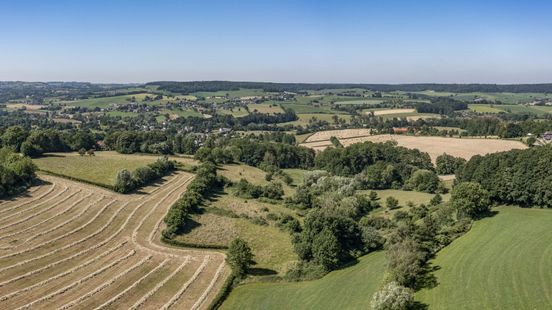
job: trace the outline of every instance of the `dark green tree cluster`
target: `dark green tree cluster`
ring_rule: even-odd
[[[392,164],[397,174],[404,180],[408,179],[415,168],[432,170],[433,166],[430,158],[428,154],[415,150],[399,147],[393,142],[377,143],[365,142],[351,145],[344,148],[328,148],[316,156],[315,165],[317,168],[325,170],[337,175],[351,176],[363,172],[366,168],[379,162]]]
[[[82,148],[89,150],[95,147],[96,139],[94,135],[87,131],[79,130],[72,130],[64,131],[53,129],[37,129],[29,131],[20,126],[14,126],[6,129],[0,138],[4,147],[10,147],[20,152],[24,155],[34,157],[39,156],[46,152],[59,152],[76,151]]]
[[[277,182],[271,182],[265,186],[253,184],[246,180],[247,179],[242,178],[239,182],[234,185],[234,195],[244,198],[253,198],[255,199],[261,197],[278,200],[281,199],[284,194],[283,188],[281,183]]]
[[[445,115],[449,115],[456,111],[468,109],[468,104],[462,101],[461,101],[446,97],[438,97],[436,98],[432,98],[430,102],[422,102],[416,103],[416,108],[417,112],[422,113],[432,113]]]
[[[459,171],[465,166],[466,160],[460,157],[455,157],[451,155],[445,153],[437,157],[436,162],[436,172],[441,175],[454,174]]]
[[[176,203],[172,205],[164,219],[164,221],[167,226],[162,233],[165,238],[171,238],[181,229],[185,226],[189,215],[190,214],[199,210],[200,205],[203,201],[205,196],[209,194],[215,188],[220,185],[222,181],[217,176],[216,172],[217,168],[212,162],[205,162],[198,166],[195,171],[196,175],[194,179],[189,185],[186,191],[179,199]]]
[[[144,186],[161,178],[164,176],[169,174],[176,169],[175,162],[170,160],[165,156],[158,159],[153,163],[138,168],[132,172],[125,169],[122,170],[118,173],[114,187],[114,190],[121,193],[128,193],[140,187]]]
[[[36,176],[35,174],[36,168],[29,157],[23,157],[16,153],[12,149],[6,148],[2,148],[0,151],[0,197],[16,194],[24,190],[30,186],[34,180]]]
[[[479,183],[483,188],[489,192],[491,200],[505,204],[516,204],[525,207],[552,207],[552,154],[552,146],[543,146],[522,150],[514,150],[482,156],[475,156],[470,159],[462,171],[457,174],[457,179],[462,182],[470,181]]]

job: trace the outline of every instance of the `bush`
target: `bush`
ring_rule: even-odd
[[[18,193],[29,187],[36,178],[35,172],[37,168],[29,157],[23,157],[16,153],[12,149],[2,148],[0,151],[0,197],[11,195]]]
[[[395,198],[392,196],[390,196],[386,198],[386,207],[390,210],[396,209],[400,207],[399,205],[399,201]]]
[[[371,303],[371,308],[375,310],[403,310],[410,309],[413,304],[413,294],[412,290],[405,287],[401,286],[395,282],[390,282],[374,294]]]
[[[127,193],[135,189],[135,185],[131,174],[128,170],[124,169],[120,171],[119,171],[117,175],[116,180],[114,187],[114,191],[121,193]]]

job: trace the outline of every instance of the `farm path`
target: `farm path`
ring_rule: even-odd
[[[40,175],[45,184],[30,189],[26,194],[12,200],[0,200],[0,309],[205,309],[218,291],[228,273],[222,252],[172,247],[163,244],[159,241],[164,217],[170,207],[186,189],[193,175],[181,171],[167,178],[159,186],[150,186],[135,194],[122,195],[97,187],[52,176]]]

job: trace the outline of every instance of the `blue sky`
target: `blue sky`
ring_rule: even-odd
[[[293,82],[345,82],[390,83],[435,82],[450,83],[525,83],[552,82],[552,1],[415,1],[409,0],[321,1],[210,1],[136,0],[10,1],[0,0],[0,80],[50,81],[55,80],[105,82],[141,82],[159,80],[227,80]]]

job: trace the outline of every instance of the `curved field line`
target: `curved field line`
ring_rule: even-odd
[[[190,258],[191,257],[187,256],[181,265],[170,274],[166,277],[160,282],[152,289],[143,296],[132,306],[128,309],[133,310],[137,309],[141,306],[152,296],[160,289],[179,272],[190,262]]]
[[[72,283],[49,294],[17,308],[17,310],[22,309],[27,309],[33,306],[38,303],[48,300],[69,290],[102,273],[112,267],[127,259],[136,254],[136,250],[131,250],[128,254],[118,259],[88,275]]]
[[[19,262],[10,266],[0,268],[0,272],[1,272],[18,267],[36,260],[44,258],[50,256],[75,245],[84,241],[100,233],[112,222],[115,215],[119,213],[122,209],[127,206],[129,202],[126,202],[124,206],[120,209],[114,215],[106,225],[96,232],[93,235],[67,245],[61,248],[56,249],[48,253]],[[119,233],[121,233],[128,224],[134,215],[147,201],[144,201],[133,210],[127,217],[125,221],[118,230],[107,239],[93,246],[90,250],[97,248],[104,245],[115,238]],[[98,216],[96,214],[95,218]]]
[[[198,309],[203,303],[206,298],[213,288],[221,273],[225,265],[225,261],[223,260],[217,269],[217,270],[211,281],[208,286],[203,293],[194,304],[191,308],[193,310]]]
[[[144,280],[154,273],[158,271],[160,269],[165,266],[170,259],[166,257],[166,259],[153,269],[129,286],[124,290],[113,297],[101,305],[95,308],[95,310],[103,309],[104,308],[110,305],[118,300],[124,295],[137,286]]]
[[[83,268],[114,252],[123,247],[128,241],[125,241],[111,248],[97,256],[96,256],[81,264],[71,268],[61,273],[55,275],[49,278],[30,286],[21,289],[0,297],[0,301],[4,301],[14,296],[31,290],[35,288],[35,287],[39,287],[70,274]],[[58,261],[35,270],[0,283],[0,287],[9,284],[26,277],[31,276],[38,273],[62,263],[62,261]]]
[[[75,241],[60,248],[58,248],[40,256],[34,257],[25,261],[20,262],[14,265],[2,268],[0,271],[1,272],[5,270],[13,268],[15,266],[52,255],[66,249],[83,242],[89,239],[94,237],[102,232],[109,226],[114,219],[128,204],[124,204],[122,207],[117,210],[105,225],[98,230],[92,234],[82,239]],[[28,249],[6,255],[4,257],[0,257],[0,259],[7,257],[10,257],[32,251],[38,248],[51,243],[55,241],[55,239],[47,241]],[[60,239],[66,237],[74,232],[74,231],[83,229],[84,227],[88,225],[96,219],[110,204],[108,204],[93,218],[84,226],[78,228],[73,231],[60,236],[56,239]]]
[[[25,219],[18,222],[8,224],[1,227],[0,226],[0,230],[13,226],[24,221],[32,218],[42,213],[50,210],[62,203],[71,198],[80,192],[82,191],[80,190],[79,190],[75,192],[66,197],[61,201],[56,204],[56,203],[38,213],[34,213],[29,217]],[[45,203],[58,197],[64,193],[68,190],[67,186],[63,191],[45,201],[38,204],[30,208],[19,211],[9,215],[2,218],[2,221],[9,219],[16,216],[20,214],[34,209],[41,205],[45,204]]]
[[[53,183],[51,188],[44,193],[39,196],[15,205],[6,209],[4,209],[0,211],[0,215],[6,213],[10,211],[29,204],[38,200],[39,200],[48,195],[54,190],[57,184],[55,183]]]
[[[24,240],[23,244],[38,237],[39,237],[54,231],[58,229],[75,220],[80,217],[85,213],[94,205],[95,205],[105,198],[106,197],[103,197],[98,200],[90,203],[80,212],[69,219],[47,230],[43,231],[40,232],[32,236],[31,236]],[[111,200],[108,204],[108,205],[112,204],[117,201],[115,200]]]
[[[186,185],[193,177],[189,177],[181,184],[177,186],[166,194],[165,196],[158,200],[158,201],[142,219],[139,223],[134,230],[132,234],[132,240],[136,245],[149,251],[153,251],[165,255],[174,256],[174,254],[169,254],[165,252],[160,251],[156,251],[145,247],[138,244],[137,238],[138,232],[145,222],[157,209],[167,198],[182,186]],[[150,234],[148,238],[152,238],[155,233],[158,225],[159,227],[164,217],[164,215],[158,222],[155,226],[154,230]],[[149,242],[150,244],[154,244],[150,241]]]
[[[98,286],[91,291],[90,291],[76,299],[58,308],[59,309],[68,309],[77,305],[108,287],[118,280],[125,276],[134,270],[138,268],[144,264],[153,257],[153,255],[149,255],[138,262],[117,275],[111,278],[107,281]]]
[[[26,228],[22,230],[16,231],[12,233],[6,235],[0,236],[0,240],[1,240],[26,232],[35,228],[43,224],[48,222],[53,219],[57,217],[62,216],[69,212],[83,200],[88,198],[93,195],[91,193],[85,197],[77,202],[71,205],[63,211],[60,213],[56,214],[53,216],[40,222]],[[103,196],[102,199],[96,201],[89,204],[88,207],[89,207],[105,198]]]
[[[208,256],[205,256],[203,261],[191,278],[185,283],[182,287],[166,304],[161,307],[162,310],[166,310],[168,309],[176,303],[181,297],[187,289],[197,278],[203,271],[209,262],[210,260],[210,256],[206,255]]]

